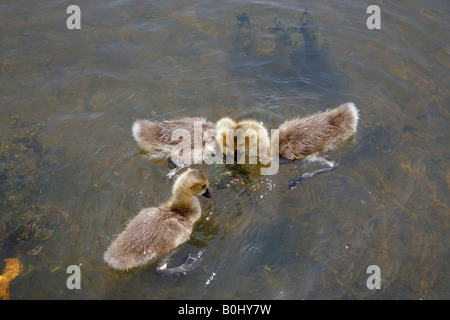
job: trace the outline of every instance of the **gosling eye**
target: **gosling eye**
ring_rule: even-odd
[[[205,188],[206,186],[207,185],[202,185],[202,188]]]

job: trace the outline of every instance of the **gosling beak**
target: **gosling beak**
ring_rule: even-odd
[[[206,189],[206,192],[201,195],[207,198],[211,198],[212,196],[212,195],[209,190],[210,189]]]

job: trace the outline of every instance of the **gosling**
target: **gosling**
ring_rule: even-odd
[[[348,102],[333,109],[331,109],[302,118],[298,117],[287,121],[280,125],[279,129],[269,138],[267,130],[262,124],[254,120],[244,120],[239,122],[235,125],[236,130],[241,129],[244,131],[244,141],[237,139],[237,143],[233,145],[238,159],[246,152],[254,148],[258,147],[258,155],[263,163],[275,158],[294,160],[304,159],[311,162],[318,162],[327,166],[327,168],[304,174],[298,178],[290,181],[289,188],[293,189],[305,179],[310,178],[320,173],[330,171],[338,165],[333,161],[327,160],[322,154],[333,150],[341,144],[349,139],[356,133],[359,116],[359,112],[354,103]],[[227,137],[227,143],[223,144],[223,152],[229,152],[233,149],[229,145],[230,137]],[[269,150],[267,155],[266,150]]]
[[[166,256],[190,238],[194,224],[201,216],[200,201],[195,197],[201,195],[211,199],[211,194],[208,189],[209,183],[207,177],[202,171],[195,169],[190,169],[180,174],[173,186],[172,195],[169,201],[157,207],[142,209],[128,224],[125,229],[112,243],[104,254],[104,261],[112,268],[119,271],[126,271],[147,265],[157,258]],[[181,265],[174,268],[167,268],[167,259],[162,260],[157,267],[157,273],[161,275],[184,275],[195,268],[200,260],[201,251],[196,257],[191,256]]]
[[[161,122],[160,121],[138,120],[134,122],[132,129],[132,135],[140,148],[150,154],[151,158],[167,158],[169,161],[169,166],[172,170],[166,175],[166,180],[172,180],[177,172],[192,163],[199,164],[208,157],[215,157],[218,149],[217,142],[219,136],[226,134],[226,129],[234,129],[236,123],[232,120],[226,117],[221,119],[215,124],[202,118],[190,117]],[[201,148],[196,148],[197,145],[201,145]]]
[[[166,158],[171,160],[175,166],[182,166],[194,163],[201,163],[204,155],[215,151],[215,124],[199,117],[186,117],[168,121],[159,121],[139,120],[135,121],[132,127],[132,134],[139,147],[150,154],[153,158]],[[194,150],[196,140],[201,143],[201,152],[191,152],[191,157],[180,155],[180,150],[175,150],[175,147],[181,143],[187,144],[188,150]],[[189,141],[184,141],[184,137],[188,137]],[[195,132],[197,128],[201,131]]]
[[[229,135],[233,133],[236,127],[236,122],[228,117],[225,117],[216,122],[216,140],[220,149],[224,155],[225,154],[235,150],[228,149],[229,145],[227,139],[230,139]]]
[[[271,141],[272,148],[279,145],[279,156],[291,160],[301,159],[311,155],[330,151],[335,149],[342,143],[349,139],[356,133],[359,116],[359,112],[354,103],[348,102],[336,108],[317,113],[307,117],[301,118],[297,118],[284,122],[279,128],[278,134],[273,135]]]
[[[324,168],[305,173],[301,176],[290,181],[288,185],[288,189],[293,189],[302,184],[305,179],[309,179],[320,173],[329,172],[337,167],[337,163],[326,159],[322,154],[331,151],[335,149],[344,142],[348,140],[356,133],[359,116],[359,111],[353,102],[347,102],[334,109],[331,109],[302,118],[296,118],[285,122],[280,126],[278,131],[271,137],[272,158],[278,151],[279,157],[291,160],[305,159],[310,162],[317,162],[326,166]]]
[[[266,128],[260,123],[252,119],[247,119],[237,122],[235,129],[235,147],[237,163],[242,163],[245,154],[248,150],[249,156],[249,163],[256,163],[256,159],[259,158],[264,163],[270,161],[270,139]]]

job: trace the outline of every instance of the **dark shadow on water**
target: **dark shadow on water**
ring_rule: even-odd
[[[280,17],[274,17],[273,22],[267,25],[261,25],[246,12],[236,13],[237,27],[235,39],[236,47],[232,57],[238,61],[232,75],[248,78],[250,74],[258,78],[257,85],[272,90],[276,89],[282,92],[295,89],[310,93],[316,91],[320,94],[325,89],[329,92],[338,91],[341,85],[341,81],[328,62],[328,44],[321,39],[317,27],[315,27],[312,15],[305,10],[298,20],[286,20]]]

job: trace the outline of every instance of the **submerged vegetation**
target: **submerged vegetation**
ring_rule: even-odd
[[[57,165],[58,161],[50,150],[44,149],[39,139],[40,126],[31,126],[21,121],[16,118],[9,131],[3,135],[0,147],[0,232],[0,269],[8,268],[8,262],[25,260],[27,256],[34,256],[39,255],[41,251],[62,225],[66,224],[69,219],[69,214],[60,208],[50,204],[41,203],[44,196],[49,190],[43,190],[49,184],[39,176],[39,172],[47,167],[49,171]],[[32,267],[28,264],[26,269],[40,268],[41,266]],[[50,173],[47,178],[51,177]]]

